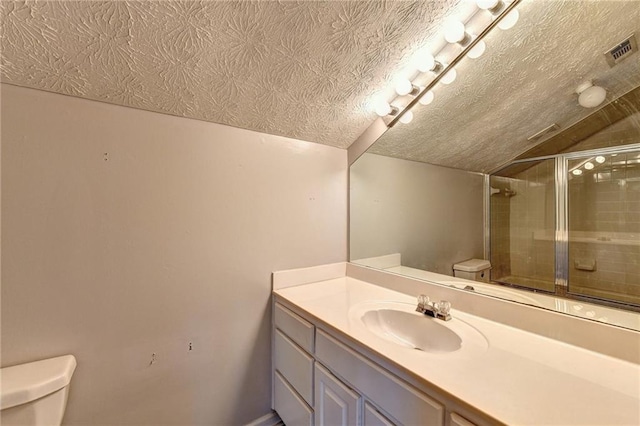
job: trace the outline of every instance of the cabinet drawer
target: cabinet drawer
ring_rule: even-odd
[[[277,303],[276,302],[274,312],[274,322],[276,327],[282,331],[297,344],[308,352],[313,354],[314,336],[314,326],[310,323],[288,309]]]
[[[313,411],[309,407],[296,393],[277,371],[274,375],[274,409],[286,425],[306,425],[313,426]]]
[[[313,358],[297,346],[286,336],[279,330],[275,330],[275,369],[281,373],[282,375],[309,405],[313,405]]]
[[[386,412],[401,424],[410,425],[433,425],[440,426],[444,424],[444,418],[445,410],[443,405],[421,393],[416,389],[398,379],[318,329],[316,336],[316,356],[324,364],[365,395],[375,403],[382,403]]]

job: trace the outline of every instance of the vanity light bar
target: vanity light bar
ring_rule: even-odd
[[[410,122],[413,117],[413,113],[402,119],[418,102],[424,105],[431,103],[433,96],[432,90],[437,83],[450,84],[455,80],[457,74],[454,68],[467,54],[470,58],[478,58],[486,48],[486,44],[482,39],[509,14],[508,25],[500,27],[504,29],[510,28],[514,25],[518,18],[516,7],[522,0],[515,0],[508,5],[501,0],[477,0],[478,9],[466,21],[472,20],[481,11],[486,10],[496,17],[476,36],[469,34],[462,22],[450,23],[445,32],[445,38],[448,43],[459,44],[462,48],[461,52],[451,60],[450,64],[444,64],[436,60],[429,51],[416,64],[418,73],[435,72],[435,78],[424,87],[419,87],[409,80],[402,81],[396,89],[397,96],[412,96],[413,98],[407,105],[400,109],[388,103],[389,108],[383,106],[375,109],[380,117],[393,117],[386,127],[392,128],[398,121],[405,123]],[[426,96],[425,100],[421,103],[421,99]],[[380,114],[387,111],[390,111],[386,114]]]

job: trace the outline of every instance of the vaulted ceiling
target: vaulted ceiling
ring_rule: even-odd
[[[0,1],[2,82],[207,121],[346,148],[376,119],[372,102],[392,87],[399,71],[409,67],[412,54],[423,46],[435,51],[441,47],[444,22],[474,4],[464,0],[404,1],[188,1],[164,0],[148,1]],[[640,84],[640,53],[610,69],[601,53],[634,31],[640,36],[640,3],[636,0],[522,0],[518,7],[521,21],[509,31],[494,30],[486,37],[487,51],[480,59],[465,59],[458,64],[458,80],[450,86],[436,85],[434,103],[415,107],[413,123],[392,127],[370,150],[375,153],[486,173],[532,147],[527,137],[555,122],[564,128],[593,112],[578,106],[574,88],[590,78],[607,89],[609,101]]]
[[[441,29],[441,23],[461,0],[409,1],[2,1],[2,82],[180,116],[198,119],[346,148],[367,128],[376,117],[370,104],[372,95],[388,86],[409,52],[429,43]]]

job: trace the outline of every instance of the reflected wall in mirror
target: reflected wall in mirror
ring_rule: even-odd
[[[367,264],[363,259],[373,258],[384,262],[368,264],[399,272],[399,266],[450,274],[454,263],[467,258],[483,257],[483,175],[417,162],[365,153],[350,168],[350,259],[356,263]],[[402,255],[402,263],[379,257],[390,254]]]
[[[350,261],[463,289],[464,285],[454,277],[453,265],[472,258],[491,260],[490,283],[473,284],[476,292],[640,330],[640,316],[634,311],[640,292],[640,202],[635,149],[640,151],[640,53],[633,53],[611,68],[602,54],[633,33],[640,36],[640,7],[635,0],[589,2],[523,0],[518,6],[520,21],[509,33],[493,29],[485,38],[488,52],[479,59],[462,59],[455,84],[434,87],[435,100],[429,105],[416,105],[411,124],[398,124],[383,134],[351,168],[350,231]],[[578,104],[575,88],[588,79],[607,89],[605,105],[587,110]],[[596,165],[596,151],[604,148],[607,160]],[[530,136],[549,126],[551,130],[535,139]],[[582,166],[581,178],[570,172]],[[618,150],[618,164],[610,155]],[[591,161],[593,170],[582,167]]]

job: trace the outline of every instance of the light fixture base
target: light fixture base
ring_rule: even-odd
[[[579,95],[583,92],[589,88],[593,86],[592,80],[591,82],[590,80],[582,83],[575,89],[575,92]]]

